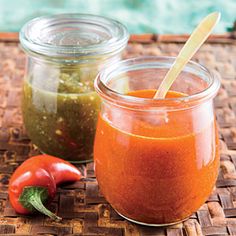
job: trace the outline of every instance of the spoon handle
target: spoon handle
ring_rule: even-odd
[[[199,24],[195,29],[181,50],[175,61],[166,75],[159,87],[154,97],[154,99],[161,98],[165,98],[166,94],[175,80],[182,70],[187,63],[192,57],[209,36],[215,25],[216,25],[220,18],[220,13],[218,12],[214,12],[205,17]]]

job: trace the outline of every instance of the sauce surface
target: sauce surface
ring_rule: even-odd
[[[134,117],[126,116],[126,112],[120,115],[116,112],[118,119],[109,111],[105,114],[99,114],[94,150],[95,165],[96,175],[102,192],[108,201],[119,213],[133,220],[145,223],[156,224],[166,224],[176,222],[184,219],[188,217],[200,207],[207,199],[212,190],[215,183],[218,171],[219,159],[219,149],[217,132],[214,117],[208,120],[204,112],[207,107],[203,107],[193,111],[190,109],[181,115],[177,112],[173,112],[169,113],[164,123],[154,121],[155,116],[146,118],[137,116]],[[128,95],[139,97],[153,97],[155,90],[140,90],[131,93]],[[169,92],[167,97],[180,97],[185,95],[175,92]]]

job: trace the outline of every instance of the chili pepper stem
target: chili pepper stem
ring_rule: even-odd
[[[60,221],[63,219],[62,218],[56,215],[46,208],[43,204],[48,198],[48,191],[47,189],[43,187],[33,186],[28,186],[30,187],[25,187],[19,199],[20,203],[27,209],[30,211],[36,210],[43,214],[48,216],[52,219],[56,221]]]

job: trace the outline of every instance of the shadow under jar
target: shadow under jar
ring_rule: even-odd
[[[172,86],[165,99],[153,99],[156,89],[175,60],[170,57],[142,57],[134,59],[125,60],[101,72],[95,81],[95,88],[102,100],[95,139],[94,154],[96,176],[101,190],[107,200],[120,215],[134,222],[147,225],[166,225],[176,223],[185,219],[197,210],[206,201],[214,186],[218,174],[219,158],[219,142],[213,106],[213,100],[220,86],[219,80],[205,68],[194,62],[189,62]]]
[[[79,14],[63,14],[37,18],[27,23],[22,29],[20,33],[20,38],[21,44],[27,55],[27,64],[23,90],[23,101],[22,106],[24,123],[28,134],[32,141],[42,152],[66,159],[72,162],[87,162],[92,160],[93,156],[93,146],[97,117],[97,112],[101,101],[94,90],[94,80],[101,69],[120,60],[122,50],[127,46],[128,37],[128,33],[125,27],[118,22],[111,19],[93,15]]]

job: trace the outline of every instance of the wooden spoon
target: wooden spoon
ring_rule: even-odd
[[[168,72],[163,80],[154,96],[154,99],[160,99],[165,98],[166,95],[171,86],[180,73],[184,67],[200,47],[205,41],[208,37],[212,31],[214,27],[218,22],[220,18],[220,13],[218,12],[214,12],[205,17],[199,24],[197,27],[193,32],[181,50],[175,61]]]

